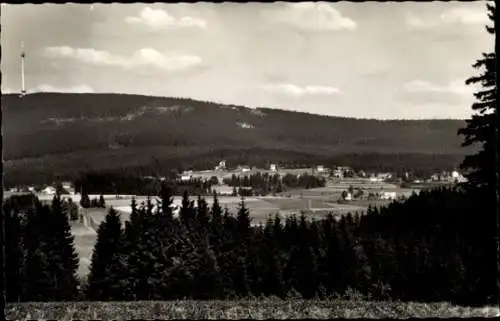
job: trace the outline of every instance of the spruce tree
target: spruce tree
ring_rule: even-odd
[[[3,207],[3,211],[5,219],[5,290],[7,302],[20,302],[23,298],[23,289],[25,285],[24,278],[24,253],[22,244],[23,242],[23,225],[20,218],[18,209],[12,207],[8,200]]]
[[[467,156],[462,163],[462,169],[472,169],[466,176],[469,180],[469,184],[474,187],[488,187],[492,190],[495,185],[495,140],[495,133],[498,127],[498,117],[496,113],[498,108],[496,101],[497,97],[496,70],[496,53],[483,53],[482,57],[473,65],[474,68],[483,70],[481,74],[467,79],[466,85],[479,84],[483,87],[473,95],[478,100],[472,105],[472,109],[475,113],[471,119],[467,120],[467,126],[459,130],[459,134],[465,136],[465,140],[462,146],[467,146],[475,144],[482,144],[482,149],[476,154]],[[493,27],[486,26],[487,32],[494,35],[495,31],[494,25],[496,10],[494,3],[488,3],[487,8],[489,12],[489,16],[493,23]]]
[[[106,206],[105,200],[102,194],[101,194],[99,198],[98,205],[99,208],[105,208]]]
[[[500,201],[500,138],[499,134],[500,118],[497,102],[497,61],[495,52],[483,53],[481,58],[472,66],[477,69],[482,69],[480,75],[469,78],[465,84],[479,84],[482,88],[475,93],[476,102],[472,105],[472,109],[475,113],[467,122],[467,126],[459,130],[459,134],[465,136],[464,146],[481,144],[481,149],[476,154],[466,156],[460,167],[470,172],[465,175],[468,179],[466,186],[475,196],[475,203],[482,208],[484,217],[479,220],[482,224],[475,229],[469,229],[471,234],[477,234],[482,246],[475,251],[482,252],[483,272],[484,276],[481,280],[481,292],[497,296],[500,289],[500,279],[498,275],[500,268],[500,253],[498,249],[500,242],[500,209],[498,205]],[[491,1],[487,6],[488,14],[493,26],[486,26],[487,33],[496,34],[495,20],[496,12],[496,5]],[[496,244],[491,241],[496,236]],[[496,279],[496,290],[494,285]]]
[[[24,243],[25,243],[26,258],[25,277],[26,282],[23,296],[25,301],[48,301],[55,300],[53,278],[49,264],[50,257],[49,246],[49,241],[47,236],[50,224],[50,208],[37,203],[35,211],[28,212],[26,230]]]
[[[105,221],[100,224],[97,233],[97,240],[93,250],[90,268],[90,273],[88,277],[88,298],[91,300],[105,301],[110,300],[117,300],[122,298],[122,291],[120,284],[123,276],[121,271],[125,268],[123,260],[123,233],[122,226],[119,214],[112,208],[111,208],[106,216]]]
[[[80,204],[82,208],[89,208],[91,206],[91,202],[89,196],[87,192],[83,191],[81,197]]]
[[[161,200],[161,215],[165,216],[168,220],[168,221],[172,221],[173,217],[172,209],[171,207],[173,203],[173,196],[171,191],[168,187],[165,182],[163,182],[160,191],[159,196]]]
[[[57,292],[59,300],[73,300],[77,295],[77,289],[78,283],[77,273],[79,265],[79,257],[76,250],[70,224],[69,219],[64,210],[60,196],[56,195],[52,201],[51,216],[51,228],[48,230],[52,255],[50,261],[56,273],[57,283]]]

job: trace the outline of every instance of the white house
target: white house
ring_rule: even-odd
[[[348,191],[344,199],[344,200],[349,201],[350,201],[354,198],[352,198],[352,194],[349,192]]]
[[[43,194],[50,195],[54,195],[56,193],[56,189],[53,187],[51,186],[49,186],[45,188],[41,191]]]
[[[242,166],[241,169],[242,172],[249,172],[251,170],[250,167],[246,166]]]
[[[333,177],[338,178],[343,178],[343,171],[340,169],[338,168],[334,170],[332,174],[333,174]]]
[[[277,171],[277,165],[275,164],[270,164],[270,171],[274,172]]]
[[[323,173],[325,170],[324,166],[323,165],[319,165],[316,167],[316,171],[319,173]]]
[[[225,160],[221,160],[217,166],[215,168],[216,171],[223,170],[227,169],[226,168],[226,162]]]
[[[397,195],[397,193],[395,192],[383,192],[380,196],[381,199],[388,200],[392,200],[396,199]]]
[[[382,180],[386,180],[392,178],[392,174],[390,173],[378,173],[377,176],[377,178],[381,180],[382,182]]]

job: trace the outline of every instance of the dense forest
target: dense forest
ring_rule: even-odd
[[[395,170],[406,168],[428,171],[432,169],[444,170],[458,166],[464,155],[476,147],[461,148],[456,132],[466,123],[461,120],[394,120],[388,121],[332,117],[264,108],[255,109],[238,106],[228,106],[188,99],[112,94],[76,94],[36,93],[20,98],[16,95],[2,95],[5,170],[7,184],[48,183],[57,178],[74,180],[74,172],[97,170],[115,170],[130,168],[162,175],[171,168],[184,169],[212,169],[222,157],[231,165],[246,164],[251,166],[264,167],[270,163],[279,163],[286,167],[322,164],[326,165],[340,165],[377,170]],[[240,123],[252,124],[253,128],[241,128]]]
[[[172,200],[171,193],[164,184],[159,195],[161,200],[154,212],[152,201],[138,207],[133,201],[131,219],[124,224],[112,208],[99,229],[88,279],[78,283],[76,272],[78,264],[67,216],[63,214],[60,200],[56,195],[50,208],[35,203],[35,208],[22,217],[13,202],[7,202],[3,209],[8,213],[7,228],[7,301],[36,301],[85,299],[102,301],[115,300],[166,300],[186,298],[205,299],[262,296],[324,298],[356,291],[372,298],[415,301],[449,301],[461,304],[477,304],[492,303],[495,297],[495,253],[491,235],[495,232],[476,217],[477,198],[458,190],[439,189],[414,195],[404,202],[395,202],[380,210],[370,208],[366,214],[352,213],[338,219],[331,215],[321,220],[310,220],[305,215],[285,217],[270,216],[265,225],[254,227],[243,199],[237,213],[230,213],[220,207],[215,196],[213,207],[209,208],[203,198],[198,198],[196,208],[185,192],[178,218],[173,216],[170,206]]]

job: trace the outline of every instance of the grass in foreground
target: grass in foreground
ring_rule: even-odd
[[[400,302],[345,300],[297,300],[249,299],[251,300],[219,301],[196,301],[192,300],[172,301],[102,302],[51,302],[45,303],[35,302],[6,304],[5,315],[7,320],[27,320],[31,319],[44,320],[52,319],[61,320],[88,319],[116,320],[123,319],[241,319],[298,319],[307,318],[318,319],[341,318],[405,318],[450,317],[494,317],[499,315],[499,307],[489,307],[475,308],[454,306],[448,303],[404,303]]]

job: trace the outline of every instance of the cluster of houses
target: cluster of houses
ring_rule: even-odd
[[[40,195],[54,196],[56,194],[57,188],[53,186],[49,185],[50,186],[45,186],[41,188],[36,188],[35,186],[19,187],[9,188],[8,192],[13,194],[20,193],[31,193],[35,194]],[[61,184],[64,191],[64,194],[74,195],[75,191],[72,183],[70,182],[64,182]]]

